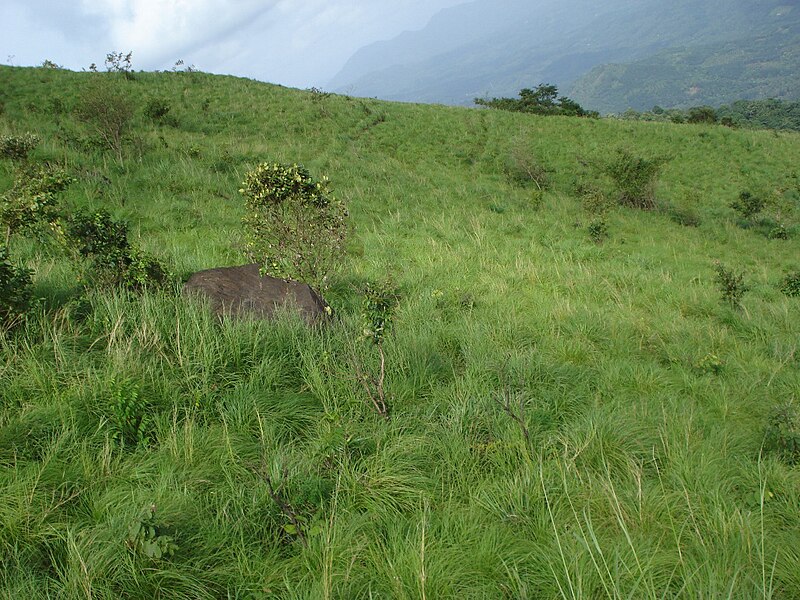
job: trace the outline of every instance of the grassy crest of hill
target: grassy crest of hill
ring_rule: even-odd
[[[204,307],[187,302],[172,289],[134,293],[85,287],[60,247],[44,237],[14,235],[10,255],[34,271],[34,293],[41,300],[19,327],[0,337],[0,588],[5,597],[182,598],[676,598],[695,597],[790,598],[800,596],[800,428],[796,413],[800,382],[800,282],[787,276],[800,270],[799,135],[708,126],[540,116],[473,109],[396,104],[288,89],[241,79],[192,73],[114,75],[0,67],[0,136],[30,132],[42,139],[29,160],[60,165],[77,180],[58,200],[67,209],[104,208],[130,224],[131,238],[182,277],[198,269],[241,263],[243,200],[238,192],[245,173],[264,160],[304,164],[316,175],[329,174],[333,190],[350,208],[352,231],[327,297],[337,312],[328,328],[312,329],[288,317],[276,323],[216,321]],[[375,413],[361,387],[352,362],[375,360],[361,339],[361,288],[390,275],[400,290],[400,305],[386,342],[388,419]],[[118,157],[73,115],[79,99],[98,77],[109,79],[136,109]],[[620,205],[618,158],[655,168],[654,211]],[[13,185],[13,168],[0,162],[0,191]],[[153,100],[169,107],[169,119],[155,116]],[[748,290],[734,303],[731,292]]]

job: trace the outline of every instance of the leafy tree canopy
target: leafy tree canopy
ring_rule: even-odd
[[[594,117],[600,116],[597,112],[587,111],[576,102],[565,96],[559,96],[557,86],[549,84],[541,84],[534,89],[526,88],[519,91],[519,98],[494,98],[490,100],[477,98],[474,101],[476,105],[497,109],[518,112],[522,112],[543,115],[552,115]]]

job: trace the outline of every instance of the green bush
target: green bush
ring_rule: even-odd
[[[785,405],[775,408],[769,418],[765,434],[764,447],[765,451],[773,453],[790,464],[800,463],[800,418],[794,406],[790,405]]]
[[[16,324],[19,320],[29,309],[32,301],[31,272],[24,268],[16,266],[10,263],[7,248],[0,246],[0,328],[7,329]]]
[[[166,99],[159,97],[150,97],[146,103],[144,109],[144,116],[155,122],[163,122],[170,112],[171,107]]]
[[[0,136],[0,157],[15,161],[25,161],[32,150],[39,144],[40,140],[37,136],[31,133],[27,133],[20,135],[14,135],[12,134]]]
[[[243,220],[246,233],[246,250],[249,258],[261,264],[262,272],[279,278],[301,280],[319,290],[324,289],[328,275],[344,251],[347,211],[344,204],[330,194],[326,177],[320,182],[315,181],[303,166],[263,163],[247,174],[240,192],[246,199],[246,215]]]
[[[717,122],[717,116],[716,112],[712,107],[706,106],[691,107],[688,112],[687,123],[698,124],[702,123],[709,124],[713,124]]]
[[[542,191],[549,187],[549,175],[547,170],[533,153],[521,143],[518,143],[512,148],[506,168],[509,178],[513,181],[523,185],[534,184],[537,190]]]
[[[123,146],[124,138],[134,113],[134,107],[133,103],[127,94],[123,92],[118,82],[106,75],[95,74],[80,96],[76,108],[76,116],[88,126],[100,139],[105,148],[114,152],[119,162],[123,164]]]
[[[792,297],[800,297],[800,269],[787,274],[781,284],[781,291],[786,295]]]
[[[627,151],[619,151],[616,159],[605,167],[606,172],[615,183],[619,191],[619,200],[621,204],[643,209],[652,209],[656,207],[655,194],[655,188],[660,170],[667,160],[663,158],[646,158],[634,155]]]
[[[736,308],[740,306],[742,296],[750,289],[744,282],[744,275],[741,273],[737,273],[727,268],[717,261],[714,266],[716,273],[716,278],[723,300],[731,305],[731,307]]]
[[[754,195],[748,191],[742,191],[739,195],[739,197],[730,203],[730,207],[737,211],[742,218],[749,220],[756,216],[763,210],[766,205],[765,200],[759,196]]]
[[[128,229],[126,223],[114,220],[108,212],[102,210],[93,212],[78,211],[66,219],[65,237],[68,247],[80,258],[86,261],[88,278],[98,285],[107,287],[120,286],[133,290],[138,290],[150,286],[161,286],[167,284],[170,278],[166,269],[159,261],[131,245],[128,239]]]
[[[33,165],[24,164],[16,172],[13,187],[0,197],[0,223],[6,227],[6,245],[12,234],[40,223],[54,222],[58,214],[58,195],[75,181],[63,168],[54,165],[44,164]]]

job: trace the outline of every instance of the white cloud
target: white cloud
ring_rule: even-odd
[[[158,68],[162,63],[179,58],[178,54],[183,50],[213,41],[221,35],[241,27],[274,5],[276,1],[250,0],[82,0],[82,7],[85,13],[104,17],[109,22],[109,36],[116,50],[133,50],[139,67]]]
[[[46,58],[71,68],[82,68],[93,62],[101,64],[109,51],[133,52],[134,69],[169,69],[178,58],[212,72],[235,74],[299,87],[324,86],[360,46],[396,35],[406,29],[421,27],[440,8],[460,3],[465,0],[8,0],[0,0],[0,61],[15,54],[15,64],[39,64]]]

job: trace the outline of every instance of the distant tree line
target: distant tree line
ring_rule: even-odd
[[[573,100],[565,96],[559,96],[557,86],[548,84],[541,84],[534,89],[526,88],[519,91],[519,98],[495,98],[489,99],[475,98],[474,103],[479,106],[508,111],[529,113],[533,114],[590,117],[599,117],[599,113],[586,110]]]
[[[615,116],[626,120],[669,121],[676,123],[699,123],[718,124],[734,127],[761,128],[783,130],[800,131],[800,102],[768,99],[764,100],[741,100],[716,108],[708,106],[699,106],[686,109],[665,109],[655,105],[650,111],[641,112],[630,110]]]

